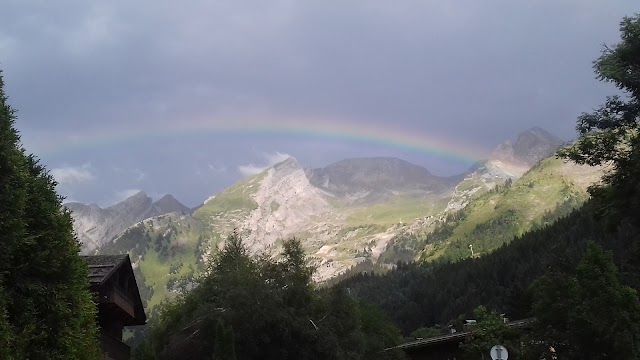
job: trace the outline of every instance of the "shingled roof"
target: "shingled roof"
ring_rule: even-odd
[[[105,280],[128,258],[128,254],[122,254],[120,255],[104,255],[82,256],[89,268],[89,276],[88,276],[91,286],[100,285]]]
[[[471,334],[473,331],[464,331],[451,334],[446,334],[408,342],[392,347],[384,349],[386,351],[397,349],[406,350],[410,350],[416,348],[423,348],[444,343],[453,342],[457,342],[465,340],[466,336]],[[526,318],[528,319],[517,320],[509,322],[505,325],[509,327],[523,328],[531,325],[535,321],[531,318]]]

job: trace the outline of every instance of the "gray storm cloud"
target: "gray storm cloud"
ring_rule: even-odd
[[[160,128],[167,124],[205,116],[216,122],[228,121],[235,113],[308,118],[336,117],[364,120],[371,126],[390,123],[413,131],[430,132],[490,147],[535,124],[566,138],[572,137],[575,116],[598,105],[613,88],[596,83],[590,66],[605,42],[616,42],[620,17],[638,10],[634,1],[567,0],[563,1],[383,1],[377,0],[338,2],[304,1],[192,1],[180,3],[164,1],[4,1],[0,19],[0,59],[11,104],[18,110],[18,125],[25,143],[53,167],[78,166],[90,161],[100,176],[79,197],[90,201],[101,196],[106,184],[116,182],[120,188],[157,187],[146,192],[172,192],[194,203],[234,181],[239,174],[217,173],[197,184],[188,174],[217,161],[234,166],[262,161],[255,154],[282,150],[301,160],[312,159],[319,166],[342,157],[330,151],[329,146],[344,148],[344,144],[327,144],[327,158],[321,158],[292,138],[288,149],[281,139],[260,138],[234,141],[204,141],[181,137],[170,143],[148,143],[143,149],[135,142],[57,155],[38,153],[39,143],[64,143],[66,136],[100,133],[105,128],[125,134],[130,127]],[[143,179],[120,177],[106,169],[114,163],[138,169],[146,175]],[[192,162],[195,151],[209,154],[198,165]],[[342,152],[343,158],[363,151],[355,146]],[[414,161],[433,168],[432,160],[415,157]],[[393,149],[379,149],[380,153],[393,154]]]

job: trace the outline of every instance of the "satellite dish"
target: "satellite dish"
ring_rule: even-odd
[[[491,348],[490,353],[492,359],[495,360],[507,360],[508,358],[508,352],[506,348],[502,345],[496,345]]]

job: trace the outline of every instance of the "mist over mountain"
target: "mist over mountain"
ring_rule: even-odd
[[[566,142],[543,129],[538,127],[535,127],[519,134],[515,142],[509,140],[499,145],[492,153],[489,159],[489,163],[500,164],[513,168],[527,168],[532,166],[541,160],[553,154],[561,146]]]

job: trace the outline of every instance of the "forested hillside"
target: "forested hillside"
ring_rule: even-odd
[[[429,327],[437,324],[445,325],[461,315],[471,316],[473,308],[482,305],[505,312],[512,318],[523,318],[528,315],[529,307],[527,288],[535,279],[551,267],[558,266],[568,269],[575,267],[589,239],[616,250],[620,263],[625,262],[623,273],[628,273],[626,280],[640,283],[633,278],[635,274],[631,268],[634,253],[627,251],[628,240],[627,235],[606,233],[601,225],[593,216],[593,205],[589,204],[549,226],[529,232],[505,245],[494,252],[478,258],[469,258],[454,262],[439,261],[432,263],[400,263],[397,268],[383,275],[364,273],[345,280],[340,284],[352,290],[355,295],[381,307],[404,332],[408,333],[421,327]],[[640,247],[640,235],[635,233],[635,229],[630,228],[626,230],[634,233]]]

